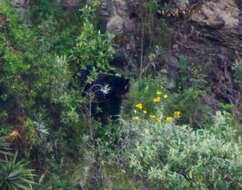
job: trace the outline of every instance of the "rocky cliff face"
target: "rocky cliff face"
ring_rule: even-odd
[[[214,107],[217,100],[236,105],[235,113],[241,108],[239,104],[242,104],[241,91],[238,86],[234,81],[232,65],[241,61],[242,51],[242,45],[241,41],[242,35],[242,20],[241,1],[237,0],[171,0],[166,2],[172,8],[167,11],[158,10],[155,17],[159,19],[164,18],[172,30],[172,40],[171,47],[165,50],[167,52],[158,58],[155,63],[149,65],[161,68],[165,66],[169,68],[170,77],[174,78],[179,77],[179,66],[178,62],[180,55],[188,56],[189,64],[194,65],[210,65],[207,69],[209,85],[212,89],[212,93],[204,97],[204,101]],[[126,63],[121,67],[128,67],[133,64],[137,65],[140,61],[141,51],[140,41],[142,37],[142,31],[139,21],[139,1],[135,0],[105,0],[102,7],[102,11],[104,18],[107,22],[106,27],[107,32],[113,32],[115,36],[117,46],[116,53],[117,64]],[[144,62],[150,62],[150,50],[143,52]],[[155,38],[166,38],[167,33],[156,34]],[[157,23],[156,23],[154,28],[154,32],[157,28]],[[144,40],[150,41],[146,37]],[[150,42],[144,42],[145,45]]]
[[[168,21],[170,27],[172,27],[174,32],[174,37],[180,33],[182,33],[184,40],[192,40],[193,42],[197,42],[197,46],[202,45],[204,43],[225,48],[229,51],[233,51],[235,56],[241,56],[241,36],[242,32],[241,17],[241,4],[239,1],[229,0],[205,0],[201,1],[195,0],[169,0],[172,9],[160,16],[164,18]],[[124,49],[124,54],[131,50],[136,50],[134,45],[138,42],[134,40],[139,40],[139,35],[140,29],[135,16],[139,15],[138,11],[139,1],[135,0],[128,0],[124,1],[120,0],[104,0],[102,7],[102,14],[107,23],[106,26],[106,31],[114,33],[116,36],[118,46],[119,44],[118,52],[122,45]],[[179,40],[177,44],[175,40],[172,46],[176,47],[180,44]],[[189,31],[181,31],[185,26],[189,27]],[[189,47],[189,41],[185,42]],[[178,28],[179,24],[181,28]]]
[[[235,1],[227,0],[218,0],[216,1],[209,1],[202,4],[201,5],[198,11],[194,12],[191,16],[190,20],[193,21],[195,26],[200,29],[200,36],[211,41],[215,41],[226,47],[234,50],[241,54],[239,51],[241,47],[241,43],[240,39],[242,32],[240,16],[241,13],[239,8]]]
[[[209,85],[212,90],[212,97],[207,96],[205,99],[206,103],[210,104],[212,102],[216,102],[211,100],[220,100],[226,103],[235,104],[236,106],[234,112],[238,111],[242,102],[241,95],[241,89],[239,89],[238,85],[234,83],[234,80],[232,68],[233,64],[239,63],[241,60],[242,52],[241,33],[242,35],[241,20],[241,5],[238,1],[228,0],[210,0],[206,1],[191,1],[191,3],[186,5],[187,11],[184,15],[180,15],[175,18],[168,18],[168,21],[171,27],[174,28],[174,43],[171,49],[172,54],[176,57],[180,54],[188,56],[191,64],[198,64],[203,65],[210,62],[210,66],[207,69]]]

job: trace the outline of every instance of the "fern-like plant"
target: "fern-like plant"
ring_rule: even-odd
[[[2,156],[11,155],[10,151],[9,153],[10,147],[9,149],[9,144],[6,142],[5,137],[0,137],[0,161]]]
[[[29,169],[26,167],[28,163],[24,161],[23,160],[19,161],[16,160],[17,156],[17,153],[16,153],[12,160],[2,160],[0,163],[0,189],[3,190],[32,190],[32,186],[34,183],[34,178],[33,180],[34,174],[31,172],[34,170]]]

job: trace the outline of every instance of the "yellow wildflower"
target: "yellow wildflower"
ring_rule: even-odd
[[[173,120],[173,117],[166,117],[166,121],[170,121]]]
[[[136,107],[140,109],[144,108],[142,107],[144,106],[140,103],[135,105],[137,106]]]
[[[161,119],[158,118],[157,121],[159,123],[161,123]]]
[[[139,118],[140,117],[136,116],[132,119],[137,120],[139,120]]]
[[[158,98],[154,98],[153,101],[154,102],[159,102],[160,101],[160,97],[156,97]]]
[[[157,95],[161,95],[163,93],[161,91],[157,91],[156,94]]]
[[[181,116],[181,112],[179,111],[175,111],[174,113],[174,117],[177,118],[179,118]]]
[[[166,93],[163,97],[164,99],[168,98],[168,95]]]
[[[147,112],[147,110],[143,110],[143,113],[146,114]]]
[[[155,118],[156,116],[152,114],[148,116],[151,118]]]

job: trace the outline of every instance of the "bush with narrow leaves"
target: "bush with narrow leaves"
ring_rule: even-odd
[[[27,168],[27,165],[28,163],[22,160],[23,161],[17,161],[17,154],[15,154],[15,156],[11,159],[13,160],[2,160],[0,163],[0,189],[3,190],[31,190],[34,183],[34,175],[32,170]]]
[[[235,132],[229,127],[229,115],[218,112],[214,119],[213,130],[193,130],[188,126],[181,126],[175,125],[172,121],[168,122],[158,123],[152,120],[136,120],[125,124],[122,136],[126,136],[122,144],[122,152],[117,156],[122,163],[128,163],[129,167],[134,170],[135,174],[148,181],[152,185],[152,189],[175,190],[185,189],[192,190],[238,190],[242,188],[242,165],[241,161],[242,157],[239,148],[239,144],[234,142]]]

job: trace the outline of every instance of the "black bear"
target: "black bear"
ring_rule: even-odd
[[[122,99],[124,99],[128,98],[128,94],[130,86],[129,81],[129,80],[122,77],[106,74],[102,74],[98,76],[96,80],[89,84],[87,84],[84,90],[84,95],[90,97],[91,93],[93,96],[91,100],[92,111],[92,115],[96,120],[100,120],[103,124],[107,124],[109,118],[113,120],[117,120],[119,118],[120,110]]]
[[[112,121],[118,120],[120,112],[121,105],[122,99],[128,98],[128,94],[130,86],[129,79],[125,79],[124,77],[115,76],[114,73],[108,74],[102,74],[98,75],[94,81],[90,83],[87,82],[88,78],[91,74],[91,68],[89,67],[85,69],[81,69],[75,73],[74,78],[75,83],[73,81],[69,84],[69,88],[73,88],[78,89],[76,88],[85,87],[82,94],[90,100],[91,104],[91,109],[92,117],[99,121],[103,124],[107,124],[109,119],[114,120]]]

